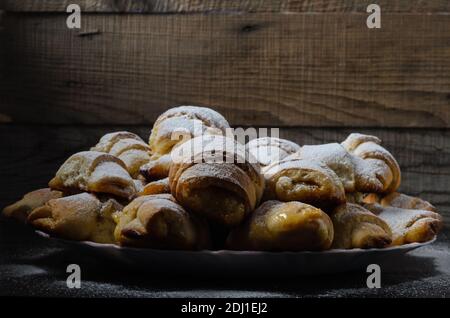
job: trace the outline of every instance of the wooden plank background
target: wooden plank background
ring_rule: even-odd
[[[0,92],[5,98],[0,113],[4,121],[21,123],[142,124],[153,122],[158,115],[170,106],[181,104],[208,105],[220,111],[235,125],[322,126],[337,127],[450,127],[450,15],[408,14],[383,15],[381,30],[370,30],[365,26],[367,14],[341,13],[305,14],[282,14],[260,13],[216,15],[189,14],[161,15],[133,15],[83,14],[81,31],[68,30],[65,25],[66,14],[7,14],[4,23],[4,42],[7,49],[5,78],[0,82]]]
[[[341,0],[249,0],[245,1],[155,0],[79,0],[83,13],[81,30],[67,30],[65,8],[72,1],[58,0],[7,0],[2,3],[7,11],[3,18],[0,11],[0,171],[3,185],[0,194],[0,205],[14,201],[24,193],[46,184],[61,163],[72,153],[89,148],[105,133],[117,130],[131,130],[147,138],[153,121],[164,110],[179,103],[210,106],[221,112],[236,126],[281,127],[281,136],[303,144],[315,144],[343,140],[348,133],[357,131],[379,135],[401,164],[403,173],[402,191],[428,199],[440,209],[449,225],[450,212],[450,2],[442,0],[381,0],[376,2],[382,7],[382,29],[370,30],[365,26],[367,5],[373,1]]]

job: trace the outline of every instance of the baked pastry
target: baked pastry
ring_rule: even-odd
[[[48,188],[33,191],[24,195],[22,199],[13,204],[8,206],[3,209],[3,214],[7,217],[14,218],[22,222],[26,222],[28,216],[31,211],[37,208],[42,206],[50,200],[59,198],[63,197],[63,193],[59,191],[52,190]]]
[[[370,166],[376,167],[376,174],[383,186],[382,191],[369,191],[359,190],[363,192],[376,192],[389,193],[394,192],[399,188],[401,181],[401,173],[400,168],[396,160],[391,153],[381,146],[381,141],[378,137],[356,133],[354,133],[349,135],[342,145],[345,149],[354,155],[362,159]]]
[[[351,203],[348,203],[338,206],[331,217],[334,228],[334,235],[333,248],[343,249],[360,248],[382,248],[388,246],[392,241],[392,233],[388,224],[383,220],[365,208],[359,205]]]
[[[149,143],[152,154],[152,162],[141,168],[141,174],[149,181],[157,180],[167,177],[170,167],[172,157],[164,155],[169,155],[175,145],[183,143],[191,138],[207,134],[211,134],[226,135],[226,129],[230,128],[229,124],[223,116],[210,108],[194,106],[179,106],[168,110],[159,116],[154,125],[149,139]]]
[[[227,246],[232,249],[243,250],[288,251],[303,251],[307,250],[312,251],[325,250],[330,248],[333,240],[333,225],[328,215],[319,209],[303,203],[295,202],[266,201],[253,212],[245,223],[232,230],[227,240]]]
[[[286,202],[291,201],[298,201],[331,211],[336,206],[345,202],[345,192],[342,183],[336,174],[323,163],[299,159],[295,157],[290,156],[265,168],[264,175],[266,182],[265,194],[264,195],[265,200],[277,200]]]
[[[77,193],[86,191],[93,192],[106,193],[129,199],[135,196],[136,192],[136,187],[135,183],[127,171],[124,163],[119,159],[109,154],[93,151],[84,151],[73,155],[68,159],[63,164],[57,172],[55,177],[49,183],[50,189],[60,190],[66,192]]]
[[[142,190],[140,191],[138,195],[141,196],[145,195],[164,194],[164,193],[169,194],[171,193],[170,188],[169,182],[169,178],[167,176],[167,178],[151,182],[144,186]]]
[[[48,201],[45,205],[33,210],[28,217],[28,222],[39,230],[64,238],[72,240],[86,240],[101,243],[114,243],[114,232],[115,224],[112,215],[123,208],[115,199],[109,199],[103,202],[92,194],[86,193],[82,193]]]
[[[254,139],[247,143],[246,146],[247,151],[257,159],[259,164],[263,168],[273,163],[281,160],[294,153],[299,151],[301,147],[295,143],[288,140],[272,137],[264,137],[260,138]]]
[[[370,193],[368,192],[379,193],[384,192],[391,177],[391,173],[387,166],[381,160],[365,160],[348,152],[341,144],[335,143],[321,145],[303,146],[300,151],[291,156],[311,161],[318,162],[322,162],[337,174],[343,184],[346,193],[359,192]]]
[[[158,248],[171,249],[192,250],[209,248],[209,236],[207,224],[194,216],[187,213],[182,206],[176,203],[175,199],[169,194],[161,194],[159,195],[150,195],[137,198],[124,208],[122,212],[116,215],[117,226],[115,230],[115,237],[119,244],[129,246]]]
[[[152,153],[162,155],[170,153],[172,147],[180,141],[175,139],[173,133],[178,133],[182,135],[187,132],[190,137],[198,136],[203,134],[208,127],[210,131],[225,135],[226,129],[230,127],[225,118],[217,112],[209,108],[194,106],[179,106],[168,110],[159,116],[154,125],[149,139],[149,143]]]
[[[390,194],[389,194],[381,199],[380,202],[381,205],[386,207],[390,206],[398,208],[406,209],[425,210],[429,211],[436,212],[436,208],[430,203],[420,198],[407,195],[401,193],[395,192]]]
[[[89,150],[93,151],[109,153],[115,144],[119,141],[123,139],[133,139],[137,141],[144,142],[141,137],[131,132],[125,131],[116,131],[118,132],[109,133],[100,138],[99,142],[93,147]]]
[[[150,161],[150,148],[140,137],[133,133],[124,131],[115,132],[107,134],[101,138],[97,145],[91,148],[91,151],[105,152],[117,157],[124,162],[128,172],[133,178],[137,178],[139,175],[141,166]]]
[[[250,163],[249,156],[243,145],[236,143],[233,139],[217,135],[206,135],[189,140],[178,147],[171,153],[174,160],[170,170],[169,181],[172,194],[183,207],[216,223],[227,226],[234,226],[242,222],[245,216],[255,209],[262,196],[264,188],[264,179],[260,172],[260,165]]]
[[[417,242],[425,242],[433,239],[442,227],[443,223],[442,217],[438,214],[434,212],[425,210],[405,209],[388,206],[382,206],[378,204],[366,204],[365,207],[374,213],[388,224],[392,230],[393,237],[392,244],[393,246]]]
[[[397,192],[393,192],[383,196],[381,194],[371,193],[366,193],[368,194],[360,193],[357,195],[360,200],[356,203],[365,204],[372,204],[376,203],[386,207],[390,206],[399,208],[410,209],[426,210],[436,212],[436,208],[429,202],[417,197],[407,195],[402,193]]]

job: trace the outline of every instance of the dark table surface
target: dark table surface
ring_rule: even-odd
[[[381,289],[369,289],[366,285],[367,273],[363,270],[356,272],[307,277],[269,278],[256,278],[192,277],[155,274],[151,269],[145,272],[132,271],[90,254],[84,255],[63,243],[39,237],[30,229],[12,221],[0,218],[0,295],[70,297],[249,297],[411,297],[450,297],[450,232],[446,230],[440,234],[439,239],[431,245],[423,247],[408,254],[395,262],[382,264]],[[67,276],[66,269],[70,263],[79,264],[82,269],[82,287],[78,289],[68,289],[66,283]]]

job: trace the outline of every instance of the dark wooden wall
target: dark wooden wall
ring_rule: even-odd
[[[172,105],[189,104],[210,106],[224,114],[234,126],[281,127],[281,135],[302,144],[341,141],[351,131],[369,132],[379,136],[398,159],[403,169],[403,191],[430,199],[450,219],[450,2],[443,0],[382,0],[378,1],[334,0],[248,0],[244,1],[154,0],[79,0],[82,12],[82,30],[67,30],[65,8],[71,1],[3,0],[5,14],[0,15],[0,142],[1,204],[14,200],[24,192],[44,185],[67,156],[76,151],[89,148],[104,133],[119,129],[132,130],[147,138],[153,121],[163,111]],[[367,4],[376,2],[382,7],[382,29],[370,30],[365,26]]]

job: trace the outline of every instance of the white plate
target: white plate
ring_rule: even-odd
[[[36,230],[37,234],[48,239],[59,241],[83,253],[90,254],[95,257],[103,257],[110,261],[134,269],[148,271],[152,273],[160,272],[170,274],[228,275],[247,275],[257,276],[266,275],[274,276],[328,274],[358,270],[365,270],[369,264],[376,264],[380,265],[387,260],[392,261],[402,257],[407,253],[420,247],[433,243],[436,239],[423,243],[414,243],[387,248],[359,249],[346,250],[342,249],[337,249],[318,252],[275,252],[219,250],[215,251],[182,251],[147,249],[140,248],[122,247],[111,244],[103,244],[86,241],[71,241],[53,237],[46,233]]]

